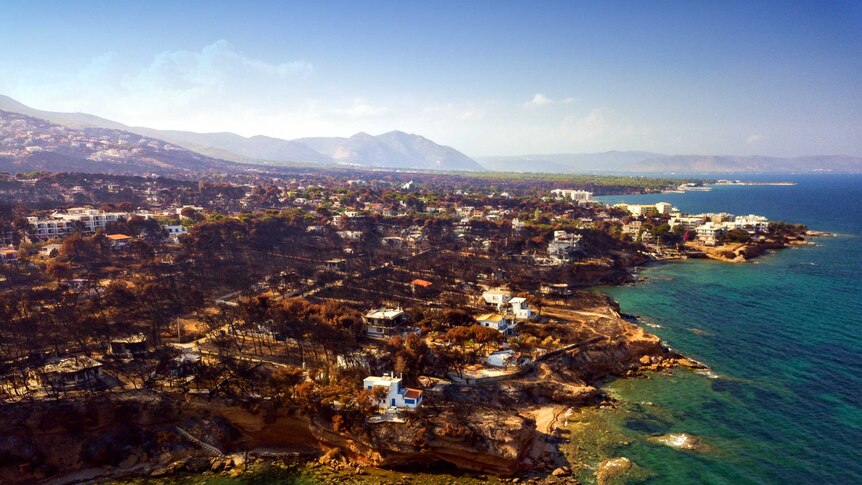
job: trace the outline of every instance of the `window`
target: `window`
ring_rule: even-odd
[[[405,403],[408,404],[415,404],[415,403],[414,399],[406,398],[405,399]]]

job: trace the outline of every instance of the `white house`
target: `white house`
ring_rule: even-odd
[[[499,289],[494,289],[483,292],[482,296],[486,304],[495,306],[500,309],[510,300],[511,296],[509,291],[504,290],[497,288]]]
[[[554,232],[554,239],[548,243],[548,254],[552,261],[556,263],[560,263],[568,261],[574,257],[575,253],[580,247],[580,241],[583,236],[576,234],[571,234],[562,230],[558,230]]]
[[[506,336],[514,335],[516,325],[514,316],[510,315],[504,315],[500,313],[487,313],[475,317],[476,324],[480,325],[498,330]]]
[[[525,227],[525,223],[518,218],[514,218],[511,223],[514,230],[520,230],[524,228]]]
[[[423,391],[402,386],[402,379],[391,374],[380,376],[372,376],[366,377],[363,381],[364,388],[368,390],[372,390],[376,387],[381,387],[387,390],[386,396],[380,400],[379,406],[384,407],[407,408],[414,409],[421,404],[423,396]]]
[[[522,297],[516,297],[509,300],[512,310],[515,320],[527,320],[531,318],[535,315],[530,306],[526,304],[526,299]]]
[[[395,335],[405,335],[408,333],[420,333],[418,328],[407,326],[407,315],[401,308],[379,308],[367,312],[364,316],[364,330],[367,335],[371,337],[385,337]]]
[[[185,226],[179,225],[164,225],[163,228],[167,234],[168,240],[173,243],[178,243],[181,235],[188,234],[188,230]]]
[[[39,255],[43,257],[49,257],[56,252],[58,255],[63,245],[54,243],[55,244],[47,244],[39,249]]]
[[[487,356],[486,360],[486,364],[493,367],[503,368],[515,365],[518,365],[521,354],[509,349],[504,350],[500,350]]]
[[[109,241],[112,249],[119,250],[124,248],[128,246],[132,239],[130,236],[122,234],[109,234],[105,236]]]

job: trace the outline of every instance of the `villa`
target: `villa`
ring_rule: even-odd
[[[395,335],[405,335],[409,333],[417,333],[421,332],[418,328],[407,326],[407,315],[401,308],[379,308],[367,312],[364,316],[364,333],[370,337],[387,337]]]
[[[510,298],[509,303],[511,306],[511,310],[515,320],[528,320],[536,315],[532,310],[530,306],[526,302],[526,298],[521,297]]]
[[[402,378],[396,377],[391,373],[388,375],[366,377],[363,381],[364,388],[368,390],[372,390],[376,387],[385,388],[387,392],[385,396],[381,398],[378,404],[381,407],[389,407],[413,409],[417,408],[421,404],[423,397],[423,391],[402,386]]]
[[[510,336],[514,335],[516,324],[514,315],[506,315],[499,313],[487,313],[475,317],[476,324],[495,329],[499,331],[506,336]]]
[[[123,249],[128,246],[131,240],[130,236],[122,234],[110,234],[105,237],[110,241],[111,248],[117,250]]]
[[[499,289],[494,289],[483,292],[482,297],[486,305],[494,306],[500,309],[509,301],[511,297],[511,293],[509,291],[497,288]]]

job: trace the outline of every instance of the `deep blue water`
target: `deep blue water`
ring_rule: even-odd
[[[653,483],[862,483],[862,229],[862,175],[768,176],[759,180],[796,181],[797,186],[719,186],[708,192],[599,198],[606,202],[648,203],[667,200],[685,212],[724,212],[765,215],[771,219],[808,224],[809,228],[839,233],[837,238],[816,238],[817,245],[774,252],[751,263],[733,264],[699,260],[657,264],[641,272],[647,279],[638,285],[602,289],[620,302],[622,310],[662,326],[650,328],[673,348],[708,365],[718,378],[678,370],[674,375],[616,381],[608,386],[611,392],[631,403],[650,401],[656,406],[630,406],[624,425],[634,443],[614,451],[652,472]],[[702,453],[683,451],[645,441],[647,435],[681,431],[700,436],[712,449]]]

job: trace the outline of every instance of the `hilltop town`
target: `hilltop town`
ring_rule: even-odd
[[[0,186],[5,203],[0,208],[0,394],[5,448],[0,475],[11,482],[29,482],[86,469],[97,470],[95,477],[193,472],[233,473],[244,468],[249,455],[262,459],[274,449],[303,456],[338,470],[447,463],[461,469],[509,477],[569,477],[573,467],[559,451],[555,423],[564,410],[608,402],[596,384],[604,378],[699,364],[673,352],[619,311],[614,301],[589,291],[591,285],[630,282],[632,268],[657,260],[697,257],[744,261],[771,249],[804,242],[805,227],[770,221],[758,215],[684,214],[667,203],[603,205],[594,194],[662,189],[631,186],[631,180],[609,178],[585,184],[563,180],[499,179],[491,184],[474,176],[318,170],[279,176],[242,175],[195,181],[168,178],[46,173],[3,175]]]

